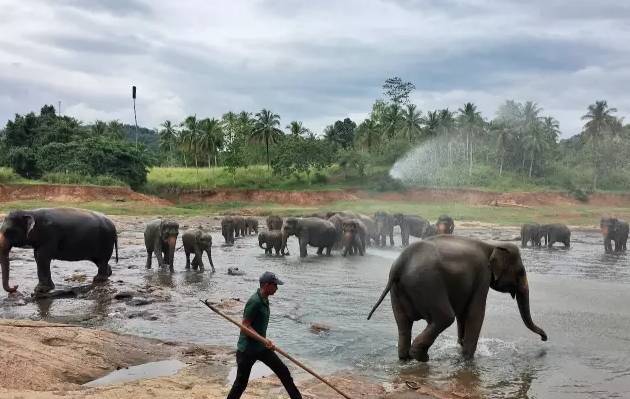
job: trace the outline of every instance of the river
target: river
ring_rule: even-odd
[[[309,248],[309,257],[300,260],[296,238],[291,238],[289,257],[265,256],[254,236],[238,239],[234,246],[222,246],[223,238],[215,231],[213,253],[217,273],[206,272],[184,271],[184,251],[177,252],[175,273],[154,269],[144,269],[146,254],[142,241],[142,219],[121,227],[120,262],[112,265],[114,270],[109,289],[119,291],[158,287],[164,299],[142,306],[111,299],[111,295],[20,303],[3,298],[0,302],[1,317],[26,318],[71,322],[155,338],[206,344],[234,346],[238,337],[236,329],[204,307],[197,299],[248,298],[257,288],[257,278],[265,270],[274,271],[285,283],[271,299],[272,312],[268,336],[279,346],[318,370],[328,373],[338,370],[347,370],[385,381],[413,380],[475,397],[510,398],[597,398],[630,397],[630,256],[604,254],[601,237],[596,231],[573,231],[571,249],[523,249],[522,254],[530,285],[531,310],[534,322],[547,331],[550,340],[543,342],[523,325],[515,302],[509,295],[491,291],[488,298],[485,321],[474,361],[463,361],[456,340],[455,324],[442,333],[430,350],[428,363],[398,362],[396,349],[397,333],[388,296],[369,322],[366,317],[385,285],[391,264],[402,248],[369,248],[365,257],[317,256],[314,248]],[[31,292],[37,280],[31,250],[14,249],[13,254],[11,284],[20,284],[20,292]],[[86,262],[70,263],[53,261],[53,280],[60,286],[73,272],[86,273],[90,279],[96,272],[95,266]],[[519,234],[516,229],[456,228],[456,234],[484,239],[513,239]],[[309,329],[312,323],[326,324],[331,330],[315,334]],[[237,267],[247,273],[242,276],[227,276],[227,267]],[[424,327],[424,321],[414,324],[414,336]],[[400,235],[394,238],[400,246]]]

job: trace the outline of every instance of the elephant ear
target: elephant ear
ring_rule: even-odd
[[[492,275],[492,282],[497,281],[503,274],[506,271],[508,263],[506,258],[508,257],[510,253],[509,249],[500,246],[496,246],[492,252],[489,259],[489,267],[491,271]]]
[[[34,217],[31,215],[27,215],[23,218],[25,218],[26,226],[26,238],[29,239],[31,238],[31,234],[36,223]]]

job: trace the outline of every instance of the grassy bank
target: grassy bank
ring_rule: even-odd
[[[71,206],[98,211],[110,215],[147,216],[159,215],[168,216],[192,216],[219,215],[233,213],[239,213],[263,216],[274,214],[285,216],[300,216],[324,210],[350,210],[371,215],[378,210],[386,210],[393,213],[398,212],[421,215],[430,220],[436,220],[439,215],[445,213],[450,215],[458,222],[479,222],[513,226],[528,222],[550,223],[557,222],[571,225],[592,227],[597,225],[602,214],[613,214],[626,219],[630,219],[630,208],[582,206],[542,207],[535,208],[476,206],[460,203],[420,203],[400,201],[363,200],[349,202],[340,201],[321,206],[312,207],[304,206],[289,206],[280,204],[268,203],[227,202],[219,204],[209,204],[205,203],[168,206],[153,205],[142,202],[87,202],[74,204],[39,201],[27,201],[0,203],[0,212],[5,213],[14,209],[29,209],[41,207]]]

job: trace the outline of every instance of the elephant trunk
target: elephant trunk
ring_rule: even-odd
[[[518,288],[516,292],[516,299],[521,317],[526,327],[532,331],[540,335],[542,340],[545,341],[547,340],[547,336],[544,330],[534,324],[531,317],[529,299],[529,290],[528,286],[527,277],[524,275],[521,279]]]
[[[0,261],[2,276],[2,285],[4,290],[9,293],[17,291],[17,286],[10,287],[9,283],[10,267],[9,256],[10,248],[9,244],[2,233],[0,233]]]
[[[285,228],[282,231],[282,239],[281,254],[284,255],[289,253],[286,251],[287,245],[287,240],[289,235]]]
[[[177,238],[177,236],[170,236],[167,241],[168,245],[168,255],[167,262],[171,267],[174,266],[174,257]]]

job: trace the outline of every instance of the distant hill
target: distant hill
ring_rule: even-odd
[[[156,130],[138,126],[138,142],[143,144],[149,149],[156,152],[159,150],[159,138],[158,134]],[[123,128],[125,132],[126,137],[130,142],[135,143],[136,133],[135,125],[123,124]]]

